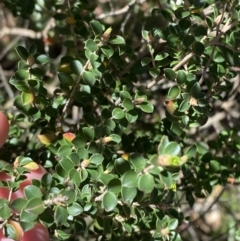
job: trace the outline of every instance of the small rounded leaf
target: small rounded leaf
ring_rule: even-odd
[[[167,99],[175,99],[180,95],[181,91],[180,87],[178,86],[172,86],[169,90],[167,95]]]
[[[80,75],[82,71],[83,67],[80,61],[78,60],[73,60],[70,64],[70,68],[73,73],[77,75]]]
[[[126,174],[125,172],[122,178],[122,185],[126,187],[136,187],[137,185],[138,180],[138,176],[136,172],[135,174],[135,172],[130,170],[131,171],[127,171]]]
[[[17,53],[20,58],[26,61],[29,55],[28,51],[22,46],[17,46],[19,47],[15,47],[17,48],[15,49]]]
[[[38,56],[37,55],[36,62],[38,64],[43,64],[41,65],[46,64],[50,61],[50,58],[46,55],[42,54]]]
[[[153,189],[155,184],[154,181],[153,176],[150,174],[144,174],[139,178],[138,182],[138,186],[139,190],[140,190],[146,193],[150,193]]]
[[[128,203],[132,203],[132,202],[136,196],[137,194],[137,188],[135,187],[122,187],[121,194],[124,201]]]
[[[175,80],[173,79],[177,76],[176,75],[175,71],[171,70],[173,69],[167,68],[165,69],[164,70],[165,75],[168,80]]]
[[[120,119],[124,118],[124,111],[121,109],[117,107],[118,108],[113,109],[112,113],[112,117],[115,119]]]
[[[103,198],[103,203],[102,201],[103,207],[107,212],[111,211],[116,207],[117,203],[117,199],[116,195],[112,192],[108,191],[109,192],[106,192]]]
[[[83,76],[82,76],[84,81],[87,85],[92,86],[95,84],[96,80],[95,75],[89,71],[85,71],[83,72]]]
[[[177,74],[177,75],[176,79],[179,84],[183,84],[187,81],[187,77],[185,71],[181,70],[179,70]]]
[[[203,44],[200,42],[195,42],[194,44],[193,42],[192,48],[194,53],[200,56],[203,54],[205,48]]]

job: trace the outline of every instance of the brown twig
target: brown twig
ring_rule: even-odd
[[[44,38],[48,36],[48,33],[51,28],[55,26],[55,21],[52,17],[48,22],[43,30],[39,32],[34,31],[29,29],[21,28],[13,28],[3,27],[0,34],[0,38],[7,35],[13,35],[17,36],[26,37],[34,39],[39,39]]]
[[[200,85],[204,81],[207,70],[209,67],[211,63],[216,49],[216,45],[214,44],[210,55],[208,60],[206,64],[206,66],[204,66],[202,75],[200,80],[199,81]],[[218,36],[220,32],[220,26],[224,18],[225,13],[227,6],[227,2],[224,6],[224,8],[221,15],[220,16],[219,22],[217,23],[216,32],[216,36]]]
[[[133,0],[124,7],[115,11],[112,11],[108,13],[104,13],[97,16],[95,17],[100,20],[101,19],[102,19],[113,16],[121,15],[129,11],[129,10],[133,5],[137,3],[141,4],[145,2],[147,0]]]

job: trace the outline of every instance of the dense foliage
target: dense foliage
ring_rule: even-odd
[[[45,0],[2,0],[1,40],[0,45],[4,49],[0,55],[2,87],[0,91],[1,108],[8,117],[10,128],[8,140],[0,150],[1,160],[0,215],[4,236],[18,240],[27,241],[26,234],[37,227],[46,228],[53,240],[75,240],[80,236],[87,239],[105,240],[190,240],[188,234],[182,232],[189,228],[186,206],[193,207],[198,199],[205,198],[215,190],[215,186],[237,183],[240,175],[239,163],[239,111],[238,74],[240,61],[239,54],[239,34],[240,4],[236,1],[223,0],[153,1],[135,0],[129,1]],[[5,75],[5,70],[11,70],[10,76]],[[41,173],[37,177],[36,169]]]

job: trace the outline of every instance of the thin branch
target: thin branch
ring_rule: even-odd
[[[14,98],[14,94],[5,76],[1,65],[0,66],[0,78],[3,84],[3,86],[4,86],[7,93],[9,97],[9,99],[13,99]]]
[[[18,36],[31,38],[34,39],[39,39],[47,37],[49,31],[55,24],[55,20],[52,18],[51,18],[46,25],[46,26],[42,31],[38,32],[29,29],[21,28],[9,28],[5,26],[1,31],[0,35],[0,39],[1,38],[6,35],[14,35]]]
[[[210,41],[205,44],[205,47],[212,45],[215,45],[219,40],[222,35],[223,35],[232,28],[236,26],[239,22],[240,21],[236,20],[230,24],[231,19],[229,19],[226,23],[221,31],[218,35],[214,37],[214,39]],[[189,61],[195,54],[192,52],[187,55],[176,65],[173,68],[174,71],[178,70],[178,69]],[[163,75],[159,76],[159,77],[148,84],[147,88],[151,88],[156,84],[161,81],[165,78]],[[201,42],[202,42],[209,36],[206,36],[202,38]]]
[[[72,102],[73,97],[80,83],[82,76],[83,73],[87,68],[90,62],[90,60],[88,60],[84,66],[80,75],[79,75],[75,84],[71,91],[70,95],[64,107],[61,115],[60,120],[62,120],[64,114],[66,113]]]
[[[218,195],[206,209],[203,213],[202,212],[200,216],[199,214],[199,217],[194,220],[193,221],[188,223],[180,232],[181,233],[183,232],[195,223],[201,218],[203,218],[205,214],[209,212],[213,206],[217,203],[225,191],[227,189],[223,188],[222,188],[221,192]]]
[[[124,30],[127,23],[131,16],[131,15],[130,11],[126,16],[123,22],[122,22],[120,30],[121,30],[122,34],[124,34]]]
[[[129,11],[129,10],[133,5],[137,3],[141,4],[145,2],[147,0],[132,0],[131,2],[124,7],[118,10],[109,12],[110,13],[105,13],[101,14],[98,16],[95,17],[100,20],[101,19],[107,18],[108,17],[120,15],[125,13]]]
[[[213,45],[213,47],[210,55],[205,67],[203,68],[203,72],[200,80],[199,81],[200,85],[205,79],[205,77],[207,70],[209,67],[211,63],[216,49],[216,45]],[[219,22],[217,23],[216,32],[216,36],[218,36],[220,32],[220,26],[224,18],[225,13],[227,6],[227,2],[224,6],[224,8],[222,14],[221,14]]]

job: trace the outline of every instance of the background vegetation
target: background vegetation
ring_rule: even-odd
[[[239,60],[239,35],[240,4],[234,0],[176,0],[135,0],[129,1],[45,0],[1,0],[0,11],[0,99],[1,109],[7,114],[11,127],[8,140],[0,152],[0,159],[12,163],[18,156],[21,167],[33,161],[44,166],[48,173],[38,182],[33,183],[41,194],[34,205],[43,208],[23,213],[28,204],[20,205],[22,209],[17,219],[24,230],[31,229],[23,222],[27,218],[33,222],[40,222],[47,227],[53,240],[75,240],[79,239],[116,240],[239,240],[239,162]],[[46,205],[50,197],[66,197],[57,202]],[[22,182],[23,170],[15,177],[18,184]],[[3,220],[12,219],[4,214],[0,208],[0,215]],[[24,197],[30,202],[33,197]],[[6,169],[6,173],[14,174]]]

